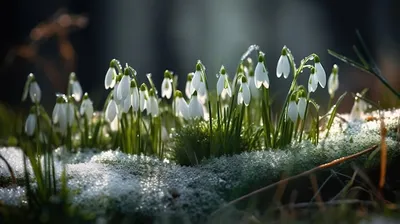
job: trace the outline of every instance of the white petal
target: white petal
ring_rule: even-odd
[[[328,80],[328,91],[331,96],[334,95],[334,94],[339,87],[339,82],[337,73],[335,76],[332,72]]]
[[[192,96],[191,100],[189,104],[189,113],[191,118],[202,117],[203,117],[203,113],[204,114],[202,106],[199,101],[197,96]]]
[[[58,103],[56,103],[52,113],[52,120],[54,124],[58,123],[59,119],[60,108],[60,104]]]
[[[128,113],[129,110],[132,104],[131,100],[132,98],[130,94],[129,96],[124,99],[126,100],[123,100],[123,105],[122,110],[124,113]]]
[[[318,84],[317,79],[316,81],[314,77],[317,75],[313,74],[310,74],[309,80],[308,83],[308,92],[315,92],[317,88]]]
[[[184,118],[184,119],[188,119],[189,117],[189,107],[186,101],[182,98],[178,98],[177,101],[177,106],[178,114]]]
[[[297,108],[298,106],[298,111],[300,118],[304,120],[306,105],[307,105],[307,101],[306,98],[302,97],[300,97],[298,103]]]
[[[139,100],[139,107],[142,113],[146,108],[147,106],[146,97],[147,99],[147,92],[145,91],[140,91]]]
[[[246,106],[248,106],[250,102],[251,98],[250,90],[248,85],[247,83],[243,83],[242,85],[243,101]]]
[[[41,90],[37,82],[35,81],[31,83],[29,87],[29,93],[32,103],[40,102],[41,98]]]
[[[159,112],[158,104],[157,99],[153,96],[151,96],[149,100],[151,107],[150,105],[151,111],[150,113],[153,115],[151,116],[157,116]]]
[[[221,74],[218,79],[217,84],[217,95],[220,96],[221,96],[222,92],[224,88],[225,80],[225,75],[223,75]]]
[[[105,112],[106,120],[109,122],[113,121],[116,117],[118,113],[118,110],[116,102],[112,99],[113,100],[110,100],[108,104]]]
[[[111,131],[114,131],[112,132],[118,131],[119,126],[119,122],[117,121],[119,121],[117,117],[115,117],[114,120],[113,119],[110,123],[110,127]]]
[[[67,116],[67,103],[61,103],[59,107],[59,126],[61,134],[64,136],[67,134],[68,121]]]
[[[115,83],[115,78],[117,75],[115,68],[111,67],[110,67],[107,72],[105,78],[105,83],[104,81],[105,87],[105,89],[112,88],[114,87]]]
[[[254,77],[255,76],[250,76],[248,77],[248,81],[250,92],[252,97],[256,99],[259,98],[260,94],[260,90],[255,86]]]
[[[324,88],[326,84],[326,74],[324,69],[321,64],[322,63],[315,63],[316,77],[321,87]]]
[[[243,104],[243,100],[244,102],[243,97],[243,93],[244,92],[240,91],[238,93],[237,102],[238,106],[239,105]]]
[[[194,74],[191,84],[193,89],[197,91],[198,91],[200,86],[201,80],[201,71],[196,71]]]
[[[261,85],[264,85],[265,88],[269,88],[269,80],[268,73],[263,63],[259,62],[258,62],[255,69],[255,86],[260,89]]]
[[[297,120],[298,115],[298,111],[297,106],[295,101],[290,101],[288,107],[288,115],[290,119],[294,122],[298,121]]]
[[[201,104],[205,104],[207,100],[208,96],[205,83],[204,82],[200,82],[200,85],[198,91],[198,98]]]
[[[131,81],[129,76],[127,75],[123,75],[123,76],[118,87],[117,95],[117,99],[121,101],[125,99],[129,96],[130,92],[130,83]]]
[[[278,61],[276,73],[278,78],[280,78],[282,73],[285,79],[289,76],[290,70],[290,64],[287,56],[285,55],[281,55]]]
[[[77,102],[79,102],[81,99],[83,93],[80,83],[78,81],[74,81],[72,84],[72,95]]]
[[[75,119],[74,106],[72,103],[66,103],[68,104],[64,104],[66,105],[67,117],[68,125],[71,127]]]
[[[188,99],[190,99],[192,94],[193,94],[194,90],[192,87],[191,81],[187,81],[186,84],[185,89],[185,93]]]
[[[139,110],[139,94],[137,86],[136,88],[135,86],[132,90],[131,98],[132,98],[131,100],[133,111],[135,111],[135,112]]]
[[[171,98],[173,89],[172,88],[172,80],[168,78],[164,78],[163,83],[162,81],[161,94],[162,97],[167,97],[165,98],[169,99]]]
[[[29,114],[26,120],[25,127],[25,132],[28,136],[32,136],[34,133],[36,126],[36,115],[32,113],[30,114]]]

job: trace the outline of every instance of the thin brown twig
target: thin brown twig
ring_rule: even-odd
[[[347,199],[345,200],[340,200],[324,202],[306,202],[294,204],[283,205],[276,208],[276,210],[285,209],[289,209],[287,208],[294,209],[298,209],[314,207],[327,206],[331,206],[344,205],[342,204],[348,205],[352,205],[356,204],[373,206],[377,205],[377,203],[373,201],[369,201],[356,199]]]
[[[323,164],[301,173],[281,180],[269,185],[254,191],[236,199],[226,204],[217,210],[213,212],[210,216],[211,217],[217,214],[227,207],[231,206],[240,201],[267,190],[286,182],[297,179],[298,178],[309,175],[317,171],[318,171],[332,167],[336,165],[355,158],[370,152],[374,150],[378,147],[378,145],[374,145],[374,146],[354,154],[336,159],[330,162]]]

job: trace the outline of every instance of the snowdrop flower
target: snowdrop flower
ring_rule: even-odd
[[[191,96],[195,90],[194,89],[193,87],[192,89],[192,81],[194,74],[195,73],[189,73],[187,76],[187,81],[185,87],[185,93],[188,99],[192,98],[191,97]]]
[[[128,113],[130,108],[131,108],[132,104],[132,100],[131,102],[132,98],[130,93],[128,96],[128,97],[125,98],[122,103],[122,106],[120,110],[124,113]]]
[[[250,102],[251,96],[250,90],[247,82],[247,78],[244,76],[242,76],[241,81],[242,79],[239,90],[238,95],[237,103],[239,104],[243,104],[243,103],[247,106],[248,106]]]
[[[41,99],[41,90],[37,82],[36,81],[35,76],[32,74],[34,73],[30,73],[25,84],[24,90],[23,92],[22,101],[25,101],[28,95],[28,91],[32,103],[39,103]]]
[[[82,88],[78,80],[77,79],[76,75],[73,71],[70,75],[69,81],[70,85],[71,92],[68,94],[71,94],[74,98],[76,102],[79,102],[81,100],[83,93]]]
[[[304,96],[300,96],[297,104],[298,113],[301,119],[304,120],[305,118],[305,112],[307,104],[307,100]]]
[[[296,103],[296,100],[295,99],[291,99],[288,105],[288,109],[287,113],[289,118],[295,123],[297,121],[298,115],[299,114],[298,111],[298,107]]]
[[[264,64],[264,56],[262,52],[260,52],[259,55],[258,62],[255,69],[255,77],[254,82],[255,80],[255,86],[258,88],[262,87],[260,86],[262,85],[266,88],[268,89],[269,87],[269,81],[268,72]]]
[[[232,91],[229,83],[228,76],[224,67],[225,66],[221,66],[220,73],[217,83],[217,92],[218,96],[220,96],[224,99],[226,96],[227,94],[230,98],[232,95]]]
[[[139,109],[139,91],[135,80],[133,79],[132,78],[131,85],[131,97],[130,95],[131,100],[131,104],[133,111],[137,112]]]
[[[176,116],[180,116],[184,118],[184,119],[188,119],[189,117],[189,107],[187,103],[184,99],[182,94],[178,89],[175,93]]]
[[[173,90],[172,86],[173,82],[173,78],[172,73],[168,70],[167,69],[164,73],[164,78],[162,82],[161,91],[161,96],[163,97],[167,97],[165,98],[170,99],[172,95]]]
[[[105,115],[106,120],[111,123],[117,117],[118,113],[118,107],[114,99],[112,98],[111,98],[106,108]]]
[[[353,120],[360,120],[364,114],[364,113],[368,107],[367,103],[359,97],[362,96],[358,93],[357,92],[355,99],[355,101],[350,114],[350,119]]]
[[[147,107],[148,93],[146,84],[143,83],[140,87],[139,100],[139,107],[141,112],[143,112]]]
[[[326,75],[325,71],[320,62],[320,60],[318,56],[316,54],[314,57],[314,64],[316,75],[315,77],[316,79],[319,83],[322,88],[324,88],[326,84]]]
[[[152,115],[153,116],[157,116],[159,112],[158,102],[156,97],[155,96],[155,92],[153,88],[149,90],[149,97],[147,105],[147,110],[148,114]]]
[[[311,71],[308,83],[308,92],[315,92],[318,86],[318,81],[316,77],[315,70],[315,68],[311,68]]]
[[[287,53],[287,49],[285,45],[282,50],[281,55],[278,61],[276,70],[276,74],[279,79],[283,73],[283,75],[285,79],[289,76],[290,70],[290,64],[289,59]]]
[[[203,108],[198,99],[197,92],[196,90],[192,95],[191,98],[189,105],[189,116],[190,118],[203,117],[204,113]]]
[[[248,83],[250,91],[252,98],[258,99],[260,95],[260,91],[255,85],[254,75],[254,71],[249,71],[245,74],[247,75]]]
[[[113,88],[115,86],[116,82],[116,78],[117,74],[116,70],[113,65],[113,60],[110,64],[110,66],[106,74],[105,79],[104,86],[105,84],[105,89]]]
[[[332,72],[328,80],[328,91],[331,97],[332,98],[333,98],[335,93],[339,87],[338,70],[338,66],[335,64],[333,67]]]
[[[59,130],[63,136],[65,136],[67,132],[68,119],[67,114],[67,104],[65,95],[58,95],[57,97],[56,104],[53,110],[52,115],[53,124],[58,124],[59,126]]]
[[[93,104],[88,95],[88,93],[85,93],[83,97],[83,99],[80,108],[80,112],[81,116],[86,116],[86,117],[89,122],[92,118],[94,110],[93,108]]]
[[[32,109],[26,120],[25,125],[25,133],[29,136],[33,136],[34,133],[36,129],[37,122],[37,118],[33,107]]]
[[[131,79],[129,75],[129,70],[128,72],[127,68],[122,76],[121,80],[118,86],[117,93],[117,99],[122,102],[123,101],[130,95],[130,85]]]
[[[193,77],[191,84],[193,89],[197,91],[199,91],[199,89],[201,84],[202,78],[203,80],[201,68],[201,64],[198,62],[196,65],[196,70]]]
[[[202,80],[200,83],[199,88],[197,92],[198,92],[198,98],[201,103],[204,104],[206,103],[208,96],[205,82]]]

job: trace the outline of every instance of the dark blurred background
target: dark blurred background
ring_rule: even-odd
[[[197,1],[175,0],[162,1],[150,0],[145,1],[133,0],[102,1],[86,0],[44,0],[39,1],[19,0],[15,1],[0,1],[0,25],[2,29],[0,37],[0,101],[14,108],[23,108],[30,104],[20,102],[23,86],[27,76],[31,71],[35,74],[43,93],[42,103],[48,108],[53,108],[56,92],[66,92],[69,72],[75,71],[84,90],[89,93],[98,109],[108,94],[104,89],[104,77],[111,59],[115,58],[134,67],[144,82],[146,73],[152,73],[158,87],[166,68],[180,75],[180,88],[183,88],[187,73],[195,69],[196,60],[201,59],[206,66],[209,78],[213,81],[221,65],[225,65],[229,74],[233,74],[242,53],[252,44],[258,44],[266,54],[267,66],[270,72],[271,90],[278,101],[285,94],[290,83],[286,80],[277,80],[275,76],[276,64],[283,45],[288,45],[297,61],[313,52],[319,54],[328,76],[333,64],[337,63],[340,68],[340,86],[339,93],[346,91],[355,92],[360,91],[365,87],[371,88],[369,95],[371,99],[386,101],[387,105],[393,105],[388,93],[374,77],[342,63],[327,53],[327,49],[332,49],[340,53],[356,58],[351,46],[358,41],[354,30],[359,29],[383,73],[397,89],[400,89],[400,30],[398,26],[400,17],[400,1],[392,0],[374,0],[360,1],[329,0],[324,1],[312,0],[283,0],[279,1],[265,0],[209,0]],[[328,98],[327,89],[319,89],[315,95],[324,105]],[[349,111],[353,100],[349,96],[340,111]],[[51,27],[58,21],[65,25],[63,29]],[[309,74],[303,76],[301,82],[306,83]],[[68,13],[73,17],[60,17]]]

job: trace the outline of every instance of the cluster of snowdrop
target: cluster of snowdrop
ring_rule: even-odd
[[[317,55],[313,54],[303,59],[297,68],[293,56],[285,45],[282,50],[276,66],[276,77],[287,79],[293,74],[290,87],[277,122],[272,120],[271,104],[269,98],[270,80],[268,71],[265,65],[265,57],[263,52],[259,51],[257,61],[254,67],[251,58],[247,55],[242,59],[234,76],[230,78],[224,66],[220,68],[216,85],[216,95],[209,91],[205,66],[199,60],[196,64],[195,71],[188,74],[184,90],[180,91],[177,87],[177,75],[166,69],[161,86],[161,94],[159,99],[157,89],[152,81],[151,74],[147,74],[149,85],[143,83],[139,85],[136,71],[127,64],[124,69],[116,59],[112,60],[105,76],[104,84],[105,90],[111,90],[106,101],[102,125],[109,125],[112,131],[122,130],[120,139],[124,139],[126,146],[137,140],[137,147],[142,147],[140,132],[143,127],[153,142],[165,135],[165,130],[164,124],[168,122],[163,112],[170,112],[183,124],[192,120],[209,120],[218,118],[218,122],[233,122],[219,117],[233,117],[235,108],[245,108],[234,113],[259,114],[256,118],[260,120],[252,120],[251,116],[242,119],[243,125],[261,124],[265,129],[266,146],[274,146],[280,142],[290,141],[298,136],[301,142],[304,125],[310,103],[318,108],[310,96],[319,87],[324,88],[328,84],[328,91],[332,100],[339,85],[338,67],[334,65],[327,83],[325,71]],[[72,128],[74,124],[87,126],[91,123],[94,111],[93,104],[87,93],[84,94],[75,73],[70,74],[67,94],[58,94],[51,118],[51,126],[63,137],[70,137],[74,134]],[[30,96],[33,106],[25,124],[25,133],[29,136],[33,136],[38,128],[38,116],[43,115],[44,110],[40,110],[41,90],[35,79],[34,74],[29,74],[23,96],[23,100]],[[305,68],[309,70],[309,76],[307,86],[300,85],[297,81],[300,74],[304,73]],[[168,106],[164,108],[159,102],[166,102]],[[358,108],[361,112],[367,108]],[[285,141],[277,139],[285,137]],[[211,104],[217,102],[217,107]],[[144,110],[149,117],[144,116]],[[153,147],[159,147],[157,142]],[[142,121],[147,118],[147,123]],[[286,139],[287,134],[290,138]]]

